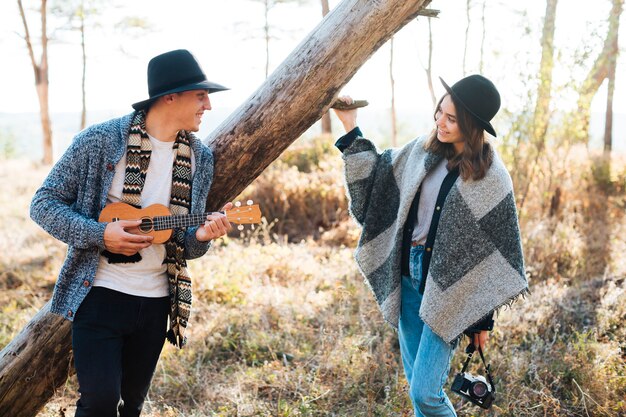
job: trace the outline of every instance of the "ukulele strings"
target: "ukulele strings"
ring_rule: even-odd
[[[182,227],[186,227],[195,225],[199,225],[205,222],[207,216],[215,213],[211,212],[208,212],[203,214],[194,214],[174,216],[157,216],[153,218],[153,224],[154,230],[161,230],[172,229]]]
[[[250,216],[246,216],[244,212],[253,210],[250,207],[245,209],[239,209],[235,211],[232,210],[228,212],[209,212],[202,214],[175,215],[165,216],[156,216],[152,218],[152,222],[153,230],[157,231],[182,227],[186,227],[196,225],[200,225],[204,223],[208,215],[220,213],[222,214],[226,214],[230,222],[240,223],[244,220],[252,221],[254,219]],[[238,214],[235,218],[234,214]]]

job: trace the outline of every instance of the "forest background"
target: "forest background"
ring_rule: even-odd
[[[500,137],[493,140],[513,175],[532,296],[500,314],[487,352],[498,382],[498,399],[492,411],[481,414],[499,416],[626,416],[626,255],[626,154],[626,85],[619,45],[623,0],[603,0],[591,6],[580,0],[531,1],[520,5],[480,0],[434,1],[429,7],[440,10],[438,19],[418,18],[402,30],[364,65],[343,91],[372,104],[359,112],[362,129],[382,148],[401,144],[431,129],[433,99],[444,93],[437,76],[451,83],[467,74],[481,72],[493,80],[502,92],[503,108],[494,122]],[[206,256],[192,264],[196,300],[188,349],[165,348],[146,407],[147,416],[357,415],[406,416],[410,410],[395,333],[384,323],[351,258],[359,232],[347,214],[340,157],[332,142],[342,133],[335,117],[313,126],[240,196],[260,202],[266,218],[260,228],[220,240]],[[46,234],[28,219],[29,199],[82,124],[92,124],[130,111],[130,103],[146,98],[145,69],[148,58],[171,48],[188,48],[198,57],[210,79],[232,87],[232,91],[211,96],[214,109],[205,115],[200,136],[205,137],[254,91],[280,62],[337,2],[286,0],[181,1],[175,7],[164,1],[108,2],[93,0],[49,1],[46,8],[47,59],[42,62],[41,6],[45,1],[22,1],[33,53],[30,59],[18,1],[0,4],[0,53],[3,57],[0,84],[0,263],[0,346],[6,345],[49,298],[66,248]],[[39,417],[71,415],[76,397],[76,379],[72,375]],[[460,416],[477,415],[477,408],[452,395]],[[39,81],[49,79],[48,101],[40,101],[42,85],[34,89],[34,69]],[[459,369],[461,355],[457,355],[451,372]],[[50,125],[40,116],[48,108]]]

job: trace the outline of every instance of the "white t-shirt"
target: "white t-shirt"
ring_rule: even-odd
[[[421,245],[425,244],[427,238],[436,204],[437,198],[444,179],[448,173],[447,164],[447,160],[444,158],[424,179],[422,183],[418,208],[417,221],[412,234],[412,241],[416,242]]]
[[[166,252],[164,244],[154,244],[138,252],[141,256],[141,261],[134,263],[122,263],[110,264],[106,258],[101,255],[93,286],[105,287],[128,294],[147,297],[163,297],[169,295],[166,266],[163,262]],[[176,153],[173,147],[175,142],[162,142],[149,135],[152,146],[152,151],[144,185],[141,196],[141,207],[145,208],[153,204],[161,204],[169,207],[171,197],[172,171]],[[126,163],[126,155],[116,164],[114,177],[107,198],[107,204],[121,201],[125,175]],[[195,160],[192,153],[192,176],[195,171]]]

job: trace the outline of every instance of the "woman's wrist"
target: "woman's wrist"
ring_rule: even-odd
[[[348,133],[357,127],[357,126],[356,122],[347,122],[349,123],[344,123],[343,125],[346,133]]]

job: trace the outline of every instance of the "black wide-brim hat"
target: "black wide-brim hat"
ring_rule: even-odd
[[[228,88],[216,83],[207,80],[206,76],[194,56],[188,50],[180,49],[164,53],[151,59],[148,65],[147,74],[149,95],[148,99],[133,104],[132,107],[136,110],[142,110],[149,106],[155,99],[168,94],[176,93],[193,90],[206,90],[209,94],[211,93],[228,90]]]
[[[439,77],[441,82],[446,90],[452,97],[455,104],[460,105],[471,114],[481,127],[495,137],[497,136],[495,130],[490,122],[500,108],[501,102],[500,95],[494,84],[489,80],[483,76],[477,74],[468,76],[458,81],[450,88],[441,77]]]

